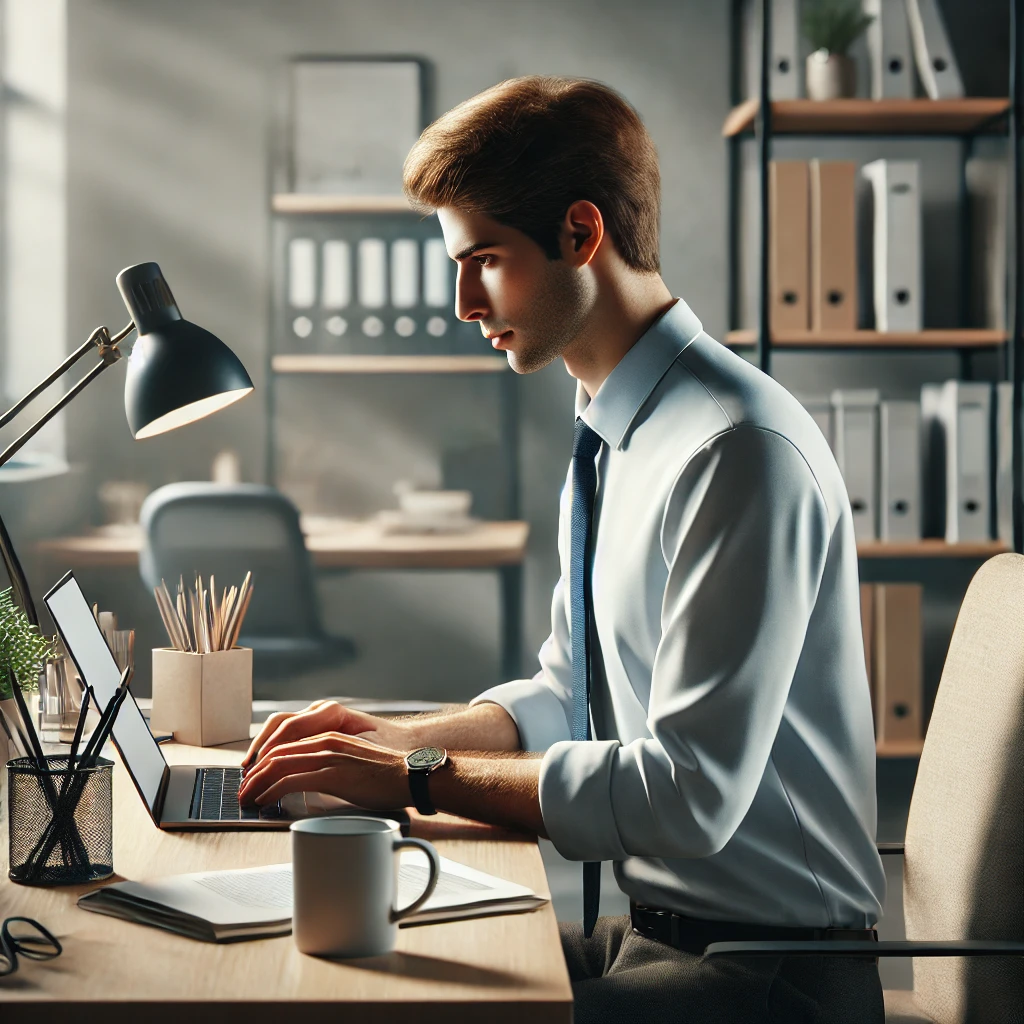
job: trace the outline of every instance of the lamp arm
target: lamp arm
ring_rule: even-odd
[[[134,323],[130,323],[112,338],[105,327],[97,328],[83,345],[66,359],[59,367],[0,418],[0,427],[4,426],[70,367],[95,346],[102,361],[95,366],[17,439],[0,454],[0,467],[8,461],[59,412],[105,369],[122,357],[117,346],[134,330]],[[31,624],[38,626],[38,616],[26,577],[6,527],[0,517],[0,553],[16,596]]]
[[[106,327],[100,327],[93,331],[87,341],[74,352],[42,381],[0,417],[0,429],[10,422],[31,402],[44,391],[80,359],[95,347],[103,355],[106,348],[117,348],[118,344],[129,335],[135,324],[131,322],[111,339]]]

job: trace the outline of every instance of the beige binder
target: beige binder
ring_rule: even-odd
[[[857,326],[856,213],[855,204],[856,166],[853,162],[811,160],[809,169],[810,189],[810,249],[811,257],[810,320],[813,331],[854,330]]]
[[[860,601],[862,632],[866,669],[872,709],[874,710],[876,701],[874,679],[874,611],[876,585],[867,583],[860,583]]]
[[[769,247],[770,323],[773,330],[807,330],[809,326],[809,295],[810,279],[809,256],[809,170],[807,161],[774,161],[770,163],[769,186],[770,243]]]
[[[918,584],[887,584],[877,586],[875,595],[874,664],[876,740],[881,743],[922,739],[923,734],[923,695],[921,615],[922,587]]]

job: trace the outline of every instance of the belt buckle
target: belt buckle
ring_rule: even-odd
[[[665,938],[661,928],[654,926],[649,929],[653,933],[650,937],[658,941],[666,942],[675,948],[679,949],[679,919],[677,914],[667,910],[636,905],[636,910],[657,919],[659,924],[667,920],[668,926],[668,937]]]

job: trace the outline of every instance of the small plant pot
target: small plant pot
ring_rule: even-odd
[[[252,648],[236,647],[230,650],[207,653],[192,653],[163,648],[153,650],[152,697],[152,722],[154,730],[173,733],[176,742],[197,746],[213,746],[248,739],[252,713]]]
[[[810,54],[806,61],[806,88],[808,99],[821,101],[855,97],[856,93],[856,65],[852,58],[820,49]]]

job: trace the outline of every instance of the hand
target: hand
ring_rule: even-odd
[[[248,768],[261,756],[282,745],[325,733],[334,732],[357,736],[371,743],[400,750],[412,749],[414,745],[403,723],[390,721],[344,707],[335,701],[319,700],[300,712],[278,712],[271,715],[251,744],[242,762],[242,766]]]
[[[403,753],[340,732],[326,732],[289,743],[277,744],[272,751],[263,753],[244,778],[239,791],[239,802],[246,804],[271,804],[291,793],[309,791],[330,794],[366,808],[389,809],[406,806],[411,799]]]

